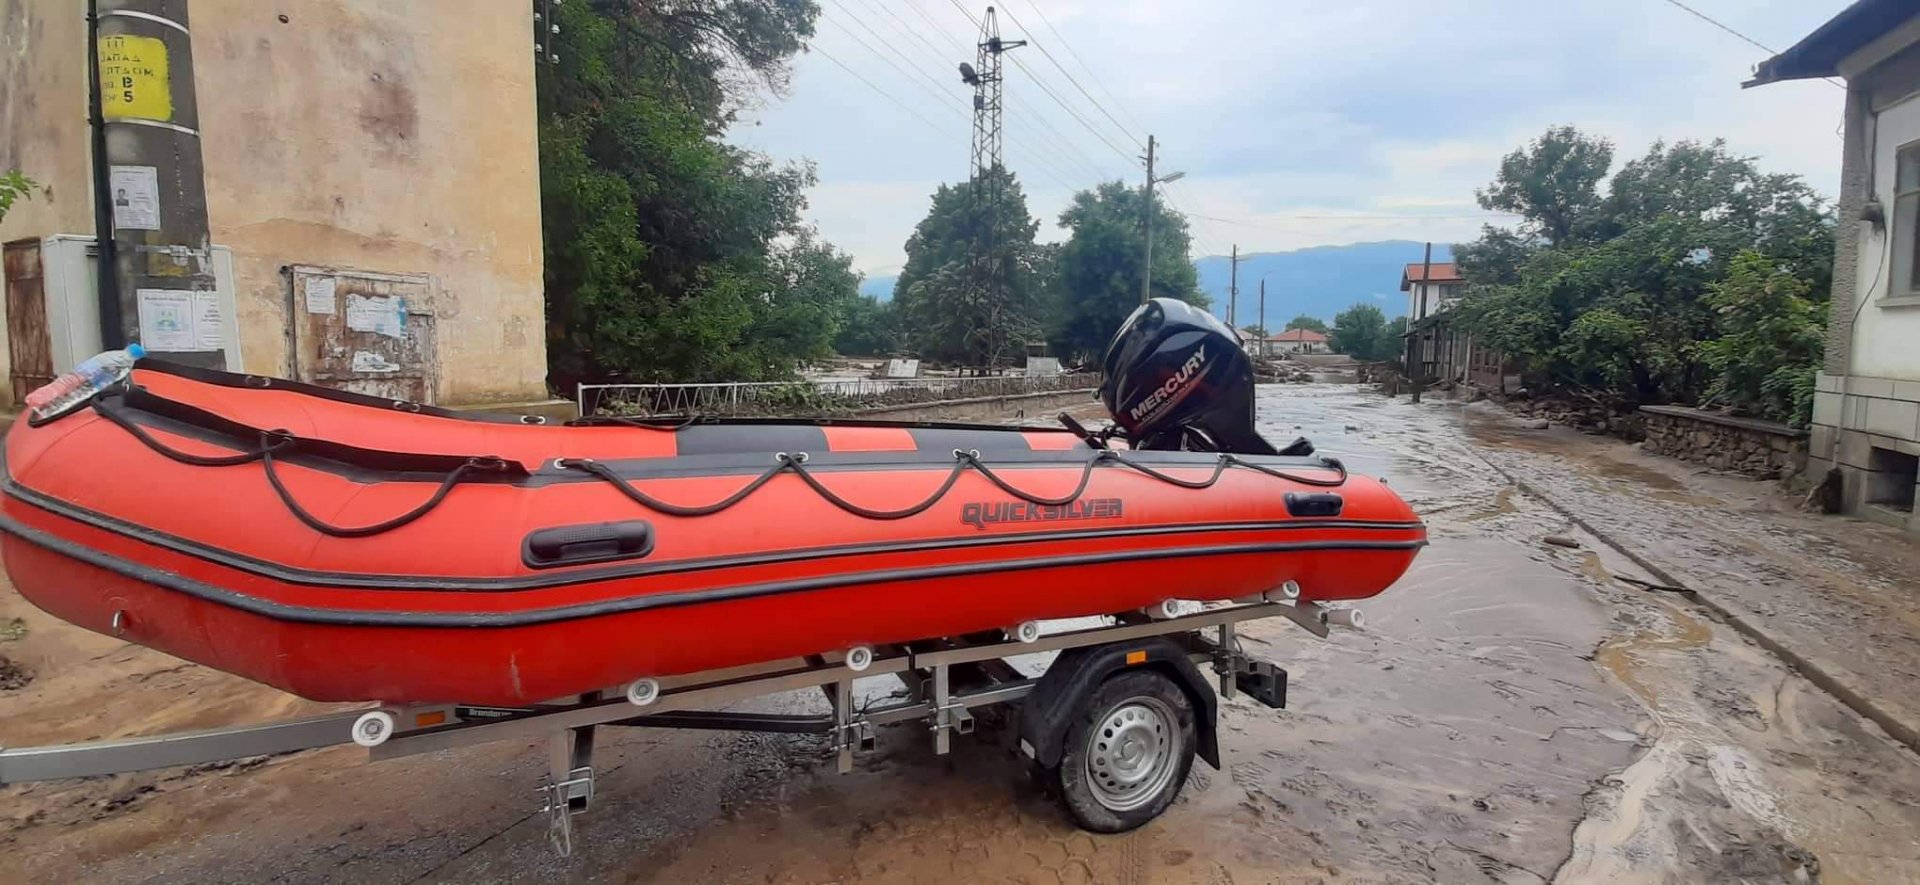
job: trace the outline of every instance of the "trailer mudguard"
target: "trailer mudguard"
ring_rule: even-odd
[[[1217,771],[1221,767],[1217,743],[1217,701],[1213,688],[1193,664],[1182,647],[1163,637],[1150,637],[1136,640],[1062,651],[1021,706],[1020,750],[1032,761],[1047,769],[1058,767],[1064,752],[1065,736],[1071,721],[1093,691],[1112,673],[1136,666],[1162,671],[1184,690],[1195,710],[1197,754]]]

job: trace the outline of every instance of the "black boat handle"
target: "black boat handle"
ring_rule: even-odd
[[[1295,517],[1336,517],[1342,514],[1344,503],[1342,496],[1336,493],[1311,493],[1289,492],[1284,495],[1288,514]]]
[[[652,553],[654,538],[650,523],[642,520],[632,520],[545,528],[529,533],[523,543],[523,562],[531,568],[542,568],[642,558]]]

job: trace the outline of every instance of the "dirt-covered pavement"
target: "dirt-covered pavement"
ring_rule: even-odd
[[[921,726],[889,728],[852,775],[835,775],[820,740],[809,737],[611,730],[601,738],[597,807],[581,819],[574,858],[552,857],[533,793],[545,756],[535,744],[493,745],[371,766],[351,747],[220,768],[0,789],[0,881],[80,881],[1199,882],[1920,882],[1920,759],[1688,595],[1644,588],[1669,582],[1767,588],[1747,604],[1788,643],[1826,661],[1884,661],[1887,671],[1848,683],[1867,693],[1903,691],[1886,709],[1912,709],[1910,653],[1920,628],[1894,595],[1850,611],[1834,586],[1796,596],[1815,549],[1860,595],[1913,589],[1912,543],[1853,523],[1779,512],[1766,486],[1647,464],[1629,446],[1556,431],[1530,431],[1485,408],[1393,400],[1338,384],[1262,388],[1260,412],[1270,436],[1306,435],[1357,470],[1386,475],[1431,522],[1434,542],[1401,584],[1365,606],[1370,630],[1320,641],[1286,624],[1246,629],[1249,648],[1291,671],[1290,709],[1278,713],[1243,700],[1223,704],[1223,771],[1198,766],[1179,803],[1154,825],[1121,837],[1081,834],[1032,789],[991,730],[936,758]],[[0,652],[32,674],[23,688],[0,688],[0,743],[21,745],[264,719],[318,709],[243,681],[65,627],[0,591]],[[1550,500],[1653,567],[1650,572],[1567,517]],[[1827,635],[1820,625],[1852,623],[1850,636]]]

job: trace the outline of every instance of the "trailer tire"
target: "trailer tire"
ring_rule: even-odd
[[[1117,833],[1132,830],[1156,818],[1170,806],[1187,779],[1195,757],[1197,742],[1195,715],[1191,701],[1179,685],[1156,669],[1121,671],[1103,681],[1077,713],[1068,729],[1060,764],[1047,772],[1049,785],[1078,825],[1094,832]]]

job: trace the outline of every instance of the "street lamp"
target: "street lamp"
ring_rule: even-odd
[[[1154,215],[1153,192],[1154,185],[1176,181],[1184,177],[1185,172],[1175,172],[1155,178],[1153,168],[1155,141],[1151,135],[1148,144],[1145,225],[1145,257],[1142,275],[1141,304],[1148,303],[1150,296],[1152,242],[1152,224]]]

